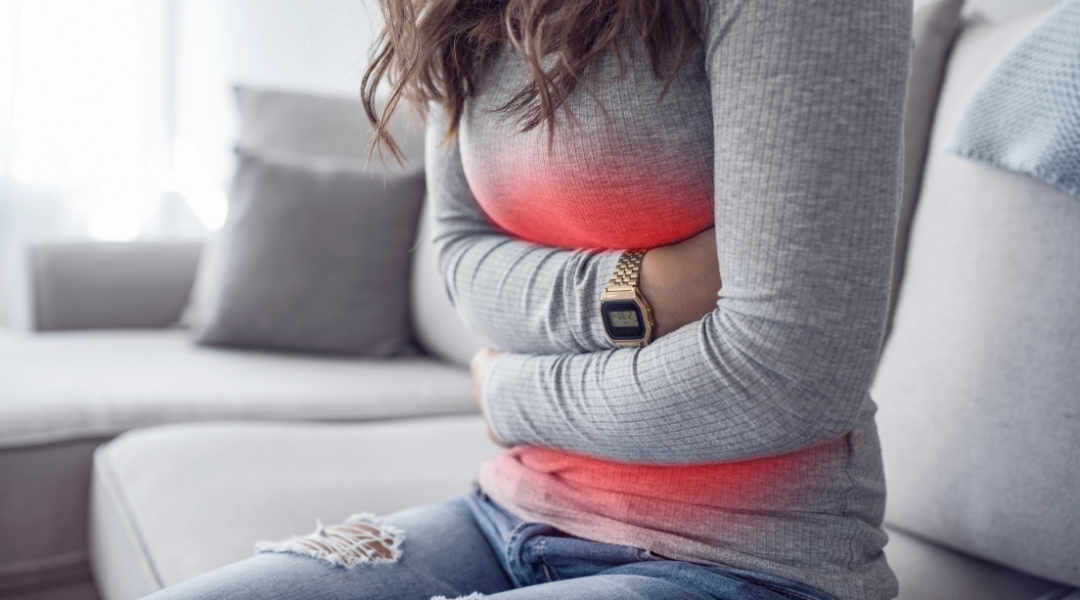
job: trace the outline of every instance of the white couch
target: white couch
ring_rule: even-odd
[[[342,360],[195,348],[176,330],[161,329],[178,317],[194,273],[196,247],[40,247],[34,255],[39,328],[138,325],[142,330],[64,331],[0,339],[0,597],[130,599],[247,556],[256,541],[309,532],[317,518],[329,523],[356,511],[386,512],[463,493],[481,461],[495,452],[474,409],[464,361],[481,342],[459,325],[433,267],[430,245],[421,242],[413,264],[413,314],[417,336],[431,356],[388,361]],[[1003,24],[969,20],[956,43],[937,114],[896,317],[872,393],[881,407],[879,416],[890,494],[887,555],[900,579],[903,600],[1080,600],[1080,448],[1079,440],[1080,376],[1067,366],[1080,360],[1080,322],[1074,308],[1080,281],[1059,266],[1080,264],[1080,202],[1032,178],[973,165],[940,150],[964,99],[989,65],[1035,20],[1033,15]],[[971,392],[973,377],[988,378],[1014,365],[1008,352],[1021,338],[1041,366],[1039,373],[1010,372],[1004,400]],[[1053,290],[1060,301],[1003,302],[1005,288]],[[1073,347],[1023,337],[1051,326]],[[145,252],[159,252],[152,265],[139,263]]]
[[[413,256],[412,317],[414,332],[427,355],[381,360],[340,358],[208,348],[193,345],[183,329],[173,326],[180,318],[194,280],[201,244],[194,241],[121,244],[80,243],[46,244],[30,249],[35,334],[0,331],[0,597],[39,593],[43,589],[82,589],[72,597],[96,597],[90,575],[87,533],[92,457],[95,447],[125,431],[149,426],[198,421],[315,421],[348,422],[476,413],[466,363],[482,341],[460,324],[439,279],[431,244],[419,244]]]

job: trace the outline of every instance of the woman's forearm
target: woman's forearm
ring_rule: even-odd
[[[442,142],[445,122],[440,109],[434,106],[429,116],[426,160],[429,200],[433,208],[435,236],[440,268],[449,293],[461,318],[471,327],[484,335],[502,350],[531,354],[583,353],[613,348],[606,336],[598,311],[600,296],[618,261],[619,253],[597,253],[560,250],[517,241],[496,230],[488,221],[471,193],[463,171],[456,143],[446,148]]]
[[[651,250],[645,254],[640,269],[638,285],[651,306],[655,323],[655,337],[659,338],[689,324],[700,320],[715,309],[722,283],[717,258],[715,228],[710,228],[680,243]]]
[[[435,239],[444,280],[461,318],[505,351],[532,354],[589,353],[614,348],[605,333],[599,311],[600,298],[619,258],[619,252],[597,253],[560,250],[517,241],[499,232],[487,221],[467,186],[456,147],[444,148],[441,143],[442,126],[436,113],[431,118],[426,166],[435,223]],[[711,228],[683,242],[649,251],[643,260],[639,285],[653,308],[657,338],[701,318],[715,307],[720,281],[716,257],[715,231]]]

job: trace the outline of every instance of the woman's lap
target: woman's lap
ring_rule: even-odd
[[[625,599],[655,600],[672,598],[738,600],[815,600],[828,597],[812,590],[792,589],[782,581],[759,586],[738,575],[714,568],[661,559],[645,551],[576,539],[544,525],[524,523],[496,506],[478,492],[446,503],[411,509],[388,516],[383,521],[403,531],[404,539],[398,559],[343,567],[324,559],[287,552],[266,552],[167,588],[150,597],[154,600],[194,599],[211,600],[325,600],[394,599],[425,600],[436,597],[457,598],[476,593],[502,600]]]
[[[209,600],[307,600],[355,600],[363,598],[396,599],[426,599],[439,595],[452,598],[476,592],[492,594],[512,587],[482,532],[461,499],[442,504],[425,506],[393,514],[382,520],[404,532],[401,554],[397,561],[342,567],[322,559],[290,553],[263,552],[252,557],[167,588],[150,597],[154,600],[204,599]]]

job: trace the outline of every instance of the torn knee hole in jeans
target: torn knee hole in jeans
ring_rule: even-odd
[[[325,527],[317,520],[315,532],[306,536],[295,536],[279,542],[260,542],[255,546],[256,553],[291,553],[321,559],[336,565],[348,568],[363,564],[395,563],[400,557],[404,531],[383,523],[370,513],[352,515],[341,524]]]

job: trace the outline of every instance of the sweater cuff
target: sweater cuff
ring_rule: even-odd
[[[481,384],[481,406],[483,414],[492,433],[500,440],[511,445],[513,442],[504,435],[499,429],[493,416],[493,410],[497,410],[496,403],[491,400],[493,395],[490,391],[493,386],[492,382],[496,377],[501,364],[503,364],[511,354],[504,352],[496,357],[488,366]]]
[[[535,436],[529,436],[527,429],[522,427],[522,412],[521,399],[516,397],[513,391],[521,388],[522,384],[519,380],[522,374],[526,372],[528,360],[540,357],[520,354],[503,353],[493,360],[485,374],[481,392],[481,399],[484,415],[491,430],[501,441],[512,445],[536,443]]]

